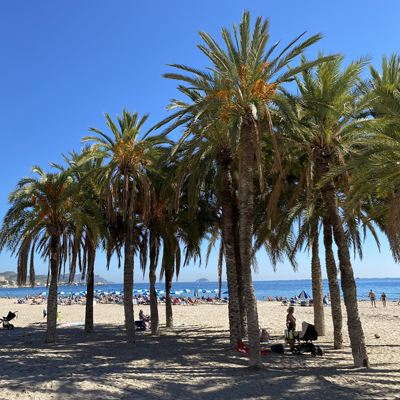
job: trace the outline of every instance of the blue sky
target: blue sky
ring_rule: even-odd
[[[244,9],[250,9],[253,21],[258,14],[271,18],[271,44],[281,39],[281,48],[305,30],[309,36],[323,31],[326,37],[307,54],[311,57],[322,49],[327,53],[344,52],[348,62],[362,55],[372,54],[374,66],[379,67],[381,56],[399,51],[398,19],[400,4],[397,0],[387,0],[377,7],[377,3],[367,0],[326,2],[305,0],[301,2],[290,0],[285,2],[261,1],[205,1],[139,2],[124,0],[21,1],[15,0],[11,2],[3,2],[0,17],[1,56],[0,71],[0,106],[2,155],[0,159],[1,184],[0,189],[0,217],[2,221],[7,209],[7,196],[21,177],[28,175],[31,165],[39,165],[48,170],[49,161],[62,162],[61,154],[79,148],[89,125],[106,131],[103,111],[113,116],[122,112],[122,107],[151,115],[144,129],[149,128],[167,115],[165,108],[171,98],[180,96],[175,89],[176,82],[162,79],[161,75],[170,70],[166,63],[180,63],[199,68],[207,66],[207,60],[195,46],[201,42],[197,30],[209,31],[220,42],[220,28],[239,22]],[[382,249],[380,254],[371,240],[367,239],[364,248],[364,261],[354,260],[355,277],[400,277],[399,267],[393,262],[386,240],[381,236]],[[310,279],[310,260],[306,254],[299,256],[299,271],[295,274],[288,264],[281,265],[275,274],[264,252],[259,252],[259,274],[253,277],[257,280],[292,279]],[[216,257],[214,252],[207,269],[190,266],[182,270],[179,280],[183,282],[205,277],[213,281],[217,280]],[[98,254],[95,272],[110,280],[122,283],[122,270],[116,269],[116,262],[112,263],[110,271],[105,271],[103,255]],[[3,252],[0,256],[0,271],[16,270],[16,260]],[[38,257],[36,263],[37,273],[47,273],[47,268]],[[135,282],[142,282],[142,275],[136,267]]]

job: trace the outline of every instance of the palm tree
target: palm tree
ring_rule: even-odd
[[[51,275],[48,304],[46,343],[56,343],[57,289],[57,282],[62,267],[67,261],[69,238],[81,230],[86,218],[82,211],[74,208],[74,186],[72,178],[67,174],[47,174],[39,167],[33,167],[30,172],[39,174],[39,178],[29,177],[21,179],[15,189],[9,196],[8,200],[11,205],[4,219],[0,234],[0,250],[6,248],[18,256],[18,274],[17,278],[19,286],[25,284],[27,278],[28,262],[30,257],[30,282],[33,288],[35,279],[34,260],[35,252],[41,252],[42,257],[49,260],[49,267]]]
[[[70,269],[69,282],[73,282],[76,270],[77,257],[79,257],[79,265],[81,269],[82,277],[83,281],[86,275],[87,286],[85,315],[85,333],[92,333],[94,325],[93,317],[94,283],[94,267],[96,252],[100,239],[104,236],[105,230],[105,221],[104,214],[98,205],[99,203],[99,191],[93,179],[85,180],[85,176],[101,167],[102,163],[102,159],[81,161],[89,150],[87,146],[80,155],[74,151],[69,153],[70,158],[64,155],[63,158],[68,166],[68,170],[56,163],[51,163],[51,166],[56,168],[64,173],[68,173],[76,182],[76,192],[74,196],[75,208],[81,210],[86,216],[86,221],[90,221],[90,225],[85,224],[81,232],[74,237],[72,248],[76,257],[73,258]],[[77,251],[77,247],[81,247],[82,251]]]
[[[258,315],[251,275],[251,264],[253,256],[252,242],[253,236],[253,190],[254,156],[261,164],[261,156],[259,146],[260,138],[263,133],[259,123],[265,121],[270,135],[275,138],[270,119],[270,112],[273,102],[279,102],[278,96],[273,96],[280,84],[289,80],[301,70],[317,65],[321,60],[297,67],[285,72],[281,72],[290,62],[308,47],[321,39],[322,35],[318,34],[296,46],[292,47],[304,34],[294,40],[276,57],[270,60],[278,42],[267,51],[266,46],[269,39],[269,20],[263,20],[261,16],[256,19],[253,34],[250,33],[250,13],[245,11],[238,30],[234,24],[234,39],[226,28],[222,28],[222,36],[228,51],[223,50],[212,36],[204,32],[199,33],[206,44],[197,46],[212,62],[211,73],[182,65],[170,64],[171,66],[193,74],[195,76],[188,76],[172,73],[165,74],[163,77],[184,81],[197,91],[204,92],[205,96],[183,112],[178,112],[163,121],[164,124],[177,118],[176,127],[191,121],[191,116],[185,117],[188,112],[198,117],[202,114],[214,110],[219,114],[219,119],[228,124],[233,142],[239,138],[240,146],[240,198],[239,202],[240,214],[240,250],[247,309],[249,332],[250,366],[256,368],[261,367],[261,357],[259,348]],[[181,141],[185,140],[190,133],[182,136]],[[279,158],[276,153],[278,168]]]
[[[104,200],[107,218],[111,223],[116,223],[118,214],[122,216],[123,221],[126,221],[126,234],[124,248],[124,301],[125,323],[127,334],[127,345],[135,345],[135,331],[132,296],[133,288],[134,254],[134,231],[135,217],[137,213],[137,199],[141,200],[141,208],[139,217],[144,223],[148,220],[149,212],[151,184],[145,172],[155,167],[160,145],[168,142],[164,136],[145,137],[138,142],[140,131],[149,115],[145,115],[141,119],[136,112],[132,113],[124,109],[122,117],[117,116],[118,126],[112,121],[108,114],[105,114],[108,126],[112,132],[113,136],[109,136],[94,127],[88,130],[96,133],[100,136],[90,136],[83,138],[83,142],[95,142],[92,146],[91,157],[107,160],[109,162],[94,173],[90,173],[88,176],[97,175],[101,182],[101,190],[100,197]]]
[[[382,59],[382,73],[370,66],[371,76],[363,87],[364,93],[372,98],[369,114],[375,118],[371,127],[368,143],[368,149],[348,166],[355,177],[352,187],[350,199],[347,205],[347,213],[360,208],[360,204],[368,210],[368,218],[376,223],[388,238],[393,257],[397,263],[400,259],[400,215],[398,211],[400,180],[400,171],[398,167],[400,150],[400,103],[399,99],[400,93],[400,57],[395,53],[389,59],[384,55]]]
[[[347,238],[343,226],[343,222],[339,212],[339,198],[336,183],[332,177],[332,170],[338,165],[342,166],[342,179],[345,195],[348,193],[349,183],[348,175],[345,170],[346,160],[359,151],[365,141],[364,132],[370,122],[356,117],[368,107],[369,98],[361,99],[355,91],[355,86],[359,81],[361,72],[368,61],[361,59],[351,64],[343,71],[341,71],[344,56],[333,61],[325,62],[318,66],[315,73],[309,70],[302,71],[301,78],[296,78],[301,97],[296,104],[301,107],[301,111],[296,114],[301,127],[294,135],[299,147],[304,149],[309,158],[310,172],[316,167],[321,194],[333,231],[334,239],[338,249],[339,264],[343,294],[348,317],[348,327],[354,361],[356,366],[368,366],[368,359],[363,331],[359,317],[356,288],[350,257]],[[309,174],[308,181],[313,182],[313,174]],[[302,57],[302,63],[307,63],[306,57]]]
[[[204,189],[206,180],[210,180],[214,175],[219,179],[215,179],[211,190],[216,194],[222,210],[222,230],[219,263],[219,278],[221,279],[223,254],[225,254],[228,287],[230,295],[229,310],[230,334],[230,347],[236,351],[238,343],[242,340],[242,325],[246,323],[245,307],[241,308],[238,293],[239,286],[237,276],[240,271],[237,267],[238,261],[238,241],[235,242],[234,215],[235,206],[234,201],[235,195],[233,189],[231,167],[233,156],[229,143],[230,137],[225,123],[213,121],[213,113],[204,113],[198,120],[193,116],[185,131],[194,133],[191,140],[178,144],[172,148],[170,157],[177,158],[177,150],[182,158],[177,171],[178,176],[177,181],[181,181],[179,175],[187,176],[189,208],[189,212],[193,212]],[[179,108],[184,112],[203,97],[200,93],[180,86],[179,90],[191,99],[191,103],[175,100],[169,105],[169,109]],[[209,249],[214,245],[219,236],[220,229],[213,229]],[[202,126],[213,125],[213,127],[203,132]],[[170,132],[173,127],[169,127],[164,133]],[[180,187],[178,187],[176,196],[180,195]],[[187,119],[191,112],[187,112]]]

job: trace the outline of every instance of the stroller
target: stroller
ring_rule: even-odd
[[[2,321],[3,325],[3,328],[12,329],[14,328],[14,325],[9,322],[14,319],[16,316],[17,311],[13,313],[14,312],[9,311],[8,315],[2,319],[0,319],[0,324]]]
[[[321,348],[313,344],[312,341],[318,339],[318,334],[315,328],[315,326],[304,321],[302,324],[302,331],[296,336],[292,339],[298,344],[295,344],[292,350],[294,354],[302,354],[310,351],[312,357],[315,357],[317,355],[322,356],[323,352]]]

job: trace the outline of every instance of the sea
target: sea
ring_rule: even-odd
[[[312,298],[312,287],[311,280],[277,280],[273,281],[253,281],[256,298],[262,301],[266,301],[269,297],[274,298],[277,296],[291,298],[300,294],[304,289]],[[400,297],[400,278],[357,278],[356,281],[358,299],[368,299],[368,294],[371,289],[375,292],[378,300],[383,292],[385,292],[389,301],[398,301]],[[30,295],[42,294],[49,290],[45,287],[36,287],[34,288],[0,288],[0,297],[4,297],[21,298]],[[178,291],[185,289],[189,290],[188,296],[192,295],[195,289],[213,290],[218,289],[218,282],[175,282],[171,285],[173,290]],[[107,292],[119,291],[123,290],[123,284],[106,284],[108,285],[95,286],[95,290]],[[74,294],[86,290],[86,286],[59,286],[58,292],[70,293]],[[149,283],[135,283],[134,288],[138,290],[142,289],[149,290]],[[328,280],[323,280],[323,286],[324,294],[329,292]],[[165,290],[165,283],[156,283],[156,289]],[[227,282],[222,282],[222,291],[227,290]]]

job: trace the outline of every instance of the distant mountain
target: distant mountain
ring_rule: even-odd
[[[209,282],[209,280],[205,278],[201,278],[195,281],[196,282]]]

